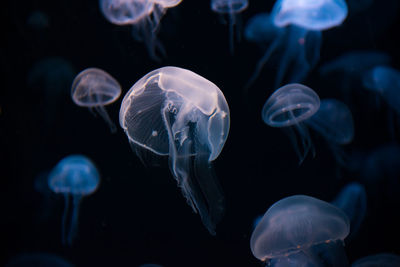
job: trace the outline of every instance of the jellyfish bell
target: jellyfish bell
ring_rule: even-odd
[[[133,148],[145,149],[161,156],[169,156],[169,164],[172,174],[181,188],[183,194],[196,213],[198,211],[204,224],[211,234],[215,234],[215,226],[221,218],[224,210],[223,195],[216,178],[212,173],[211,162],[216,159],[221,152],[228,135],[230,121],[228,105],[222,92],[217,86],[194,72],[181,68],[169,66],[154,70],[137,81],[127,93],[122,102],[120,112],[120,125],[124,130]]]
[[[321,266],[323,260],[329,260],[329,266],[347,266],[345,265],[339,265],[347,262],[343,247],[343,241],[349,233],[350,227],[349,221],[345,213],[336,207],[324,201],[311,197],[303,195],[296,195],[282,199],[271,206],[267,211],[252,233],[250,241],[250,247],[252,252],[255,257],[262,261],[270,261],[271,266],[286,266],[278,262],[299,261],[315,264],[309,266]],[[323,259],[321,259],[321,254],[325,254]]]
[[[114,24],[119,25],[129,25],[134,24],[138,22],[148,16],[153,11],[154,5],[153,1],[143,0],[100,0],[100,7],[103,14],[107,20]]]
[[[71,95],[72,99],[76,105],[93,109],[103,118],[110,128],[111,132],[116,132],[116,127],[109,116],[104,106],[115,102],[119,97],[121,93],[121,87],[117,81],[109,73],[97,68],[87,68],[78,74],[74,80],[71,89]]]
[[[264,105],[262,111],[262,120],[268,125],[272,127],[286,128],[296,130],[294,135],[293,132],[289,132],[289,136],[299,157],[301,164],[308,152],[312,147],[312,143],[307,128],[303,123],[303,122],[317,112],[320,106],[320,100],[317,94],[310,88],[304,85],[294,83],[292,84],[288,84],[275,91],[268,99]],[[302,152],[300,151],[299,144],[300,144]]]

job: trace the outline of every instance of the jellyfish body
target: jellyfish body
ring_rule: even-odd
[[[100,0],[100,7],[103,14],[108,21],[117,25],[132,25],[132,30],[133,36],[137,41],[141,41],[145,43],[149,55],[153,60],[158,61],[160,60],[156,53],[158,52],[164,56],[165,52],[163,47],[156,37],[160,21],[164,14],[166,9],[179,5],[182,0]]]
[[[82,155],[71,155],[64,158],[53,168],[48,177],[48,183],[51,190],[56,193],[64,195],[65,203],[64,213],[62,223],[62,243],[65,244],[71,245],[77,232],[77,228],[80,202],[82,198],[95,192],[99,186],[100,178],[98,170],[90,159]],[[69,211],[70,198],[72,198],[72,208],[70,222],[67,224],[67,219]],[[69,230],[67,230],[68,225],[69,223]]]
[[[356,235],[363,221],[366,214],[367,206],[367,197],[365,188],[361,183],[353,182],[348,184],[342,189],[331,203],[346,213],[350,221],[351,231],[350,235],[345,240],[349,240]]]
[[[311,197],[303,195],[295,195],[281,200],[272,205],[266,212],[263,217],[254,230],[251,236],[250,243],[251,250],[254,256],[260,260],[269,263],[270,266],[347,266],[347,259],[344,252],[343,245],[343,241],[349,233],[350,227],[349,221],[345,213],[336,207],[324,201]]]
[[[88,68],[79,73],[74,80],[71,89],[71,95],[72,99],[77,106],[88,107],[92,112],[92,108],[103,118],[110,128],[112,133],[116,132],[116,127],[109,116],[104,106],[115,102],[119,97],[121,93],[121,87],[117,81],[108,73],[98,68]]]
[[[391,253],[378,253],[380,254],[376,254],[364,257],[354,262],[351,266],[354,267],[374,267],[378,266],[389,267],[399,267],[400,265],[400,255],[395,254]]]
[[[288,132],[295,149],[301,163],[304,159],[309,151],[312,147],[312,144],[307,127],[302,123],[307,119],[317,112],[320,106],[320,100],[317,94],[310,88],[304,85],[295,83],[283,86],[274,92],[268,99],[264,105],[262,111],[262,118],[265,123],[272,127],[286,128],[292,130],[293,128],[296,132]],[[299,135],[297,138],[295,134]],[[300,144],[301,150],[299,147]]]
[[[248,0],[211,0],[211,8],[214,12],[225,15],[226,13],[229,17],[229,44],[230,52],[233,53],[234,47],[234,26],[236,25],[237,21],[237,16],[242,12],[248,7]],[[238,32],[240,35],[240,30],[238,27]]]
[[[199,213],[203,223],[211,234],[215,234],[215,226],[222,217],[224,209],[224,198],[218,183],[212,172],[211,162],[219,156],[228,135],[230,121],[228,105],[223,94],[217,86],[204,78],[188,70],[176,67],[163,67],[149,73],[135,83],[125,96],[121,105],[120,114],[120,124],[127,135],[130,143],[135,150],[147,150],[161,156],[169,155],[169,164],[172,174],[177,181],[185,198],[194,211]]]

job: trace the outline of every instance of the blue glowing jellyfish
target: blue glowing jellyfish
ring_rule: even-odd
[[[64,195],[65,201],[64,213],[62,221],[62,243],[71,245],[77,233],[77,228],[80,202],[82,198],[95,192],[99,186],[100,178],[98,170],[92,161],[83,155],[71,155],[62,159],[52,170],[49,175],[48,180],[49,186],[53,192]],[[71,200],[72,197],[72,208],[70,221],[67,224],[67,219],[69,212],[69,207]],[[68,224],[70,229],[67,231]]]
[[[345,213],[333,205],[321,200],[311,197],[303,195],[296,195],[282,199],[271,206],[266,212],[263,217],[254,230],[251,236],[250,243],[251,250],[254,256],[268,265],[272,267],[277,266],[348,266],[347,259],[344,250],[343,243],[350,230],[350,223]]]
[[[320,0],[316,1],[312,0],[278,0],[275,4],[270,15],[263,15],[265,19],[272,21],[256,25],[250,25],[246,27],[272,27],[285,28],[284,33],[277,36],[270,45],[261,59],[258,63],[255,71],[245,87],[248,89],[257,78],[263,66],[268,60],[270,56],[278,51],[282,52],[278,65],[278,69],[275,80],[274,88],[278,88],[284,79],[289,83],[302,82],[310,71],[318,61],[321,42],[321,31],[327,30],[334,27],[341,25],[347,16],[347,6],[344,0]]]
[[[45,253],[41,252],[42,253],[25,253],[19,254],[8,261],[5,266],[8,267],[31,267],[35,266],[42,267],[70,267],[74,266],[74,265],[57,255],[49,253]]]
[[[163,47],[156,37],[160,21],[164,14],[166,9],[179,5],[182,0],[105,0],[99,0],[101,10],[106,19],[110,22],[117,25],[132,25],[132,29],[133,37],[138,41],[144,42],[150,57],[156,61],[161,60],[157,54],[158,51],[164,57],[165,52]]]
[[[367,196],[365,187],[361,184],[357,182],[353,182],[348,184],[342,189],[331,203],[346,213],[350,221],[350,226],[351,231],[350,235],[346,239],[347,241],[356,235],[363,221],[366,214],[367,208]]]
[[[115,133],[117,129],[108,114],[104,106],[115,102],[119,97],[121,93],[121,87],[117,81],[109,74],[101,69],[93,68],[88,68],[79,73],[74,80],[71,89],[71,95],[73,102],[79,106],[88,107],[92,112],[92,108],[103,118],[110,128],[111,132]]]
[[[315,114],[320,106],[320,100],[317,94],[310,88],[304,85],[295,83],[283,86],[274,92],[268,99],[264,105],[262,111],[262,118],[265,123],[272,127],[277,127],[288,130],[287,132],[294,146],[300,161],[298,162],[301,164],[308,152],[313,146],[306,126],[303,122]]]
[[[380,254],[376,254],[364,257],[354,262],[351,266],[354,267],[380,267],[378,266],[387,267],[399,267],[400,265],[400,255],[389,253],[378,253]]]
[[[234,32],[234,26],[236,25],[238,34],[240,34],[240,28],[236,24],[237,22],[239,13],[243,12],[248,6],[248,0],[211,0],[211,8],[214,12],[225,15],[226,13],[229,17],[229,44],[230,52],[233,53],[234,47],[234,36],[233,38]]]
[[[221,151],[227,138],[230,122],[229,107],[221,90],[213,83],[195,73],[188,70],[176,67],[164,67],[150,72],[135,83],[125,96],[121,105],[120,114],[120,124],[127,135],[130,143],[139,156],[143,150],[152,152],[161,156],[169,156],[169,164],[171,171],[188,203],[194,211],[199,213],[203,223],[211,234],[215,235],[215,226],[222,217],[224,209],[224,198],[210,163],[217,158]]]

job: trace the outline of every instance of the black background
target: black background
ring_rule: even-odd
[[[316,150],[316,156],[307,158],[300,167],[290,141],[281,130],[269,127],[262,122],[260,114],[263,103],[273,91],[271,87],[277,66],[267,66],[248,94],[243,95],[243,88],[262,52],[256,45],[245,41],[236,42],[233,57],[228,50],[228,27],[222,23],[223,19],[210,10],[209,1],[184,0],[179,6],[169,9],[161,21],[158,37],[165,47],[168,56],[161,62],[150,61],[143,44],[133,40],[129,26],[117,26],[110,23],[101,14],[97,1],[60,0],[56,1],[10,1],[3,2],[2,11],[6,20],[3,32],[1,63],[3,78],[0,101],[1,180],[3,184],[1,196],[1,265],[17,254],[25,252],[48,252],[58,254],[78,266],[136,266],[148,262],[159,263],[166,267],[183,266],[260,266],[258,260],[252,256],[249,244],[254,217],[262,214],[275,202],[284,197],[296,194],[306,194],[330,202],[343,186],[350,181],[363,181],[359,171],[348,171],[337,165],[325,141],[311,130],[311,134]],[[105,123],[86,110],[73,104],[69,94],[70,84],[63,86],[53,100],[47,96],[49,88],[28,85],[28,74],[39,60],[60,56],[72,65],[76,74],[85,68],[96,67],[107,71],[121,83],[124,95],[135,82],[151,70],[164,66],[176,66],[189,69],[213,82],[223,91],[231,110],[231,128],[225,147],[213,164],[227,201],[226,214],[217,228],[217,236],[211,236],[203,226],[198,215],[187,205],[166,164],[158,168],[145,167],[131,150],[126,136],[119,126],[117,134],[111,134]],[[320,61],[304,83],[314,89],[321,98],[333,97],[346,102],[353,113],[355,124],[355,140],[345,148],[350,152],[368,152],[387,142],[400,142],[399,128],[395,129],[394,139],[387,130],[387,116],[389,108],[382,104],[380,108],[371,105],[375,96],[359,87],[352,90],[349,97],[339,90],[337,81],[324,79],[318,75],[318,67],[345,52],[363,49],[377,49],[387,52],[391,58],[393,67],[400,69],[399,4],[396,0],[376,0],[371,8],[358,13],[352,13],[342,26],[324,32]],[[82,200],[79,221],[79,233],[72,247],[62,247],[61,242],[61,218],[64,206],[62,197],[35,190],[35,180],[49,170],[64,156],[76,153],[87,155],[98,165],[102,180],[98,191]],[[378,185],[367,185],[368,205],[367,215],[356,238],[346,244],[346,251],[350,262],[373,253],[384,252],[400,253],[399,188],[387,187],[384,181]],[[270,11],[274,1],[250,1],[249,7],[241,16],[243,25],[254,14]],[[26,22],[35,9],[48,15],[49,25],[42,29],[36,29]],[[117,124],[121,98],[107,108],[113,121]]]

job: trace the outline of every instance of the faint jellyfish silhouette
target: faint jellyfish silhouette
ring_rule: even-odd
[[[249,88],[257,78],[264,64],[268,61],[269,57],[279,49],[283,49],[283,53],[281,57],[275,81],[274,88],[279,87],[287,74],[288,71],[292,72],[287,79],[289,83],[298,82],[302,82],[310,71],[318,61],[321,42],[321,31],[327,30],[341,25],[347,16],[347,6],[344,0],[321,0],[317,1],[311,0],[279,0],[275,3],[270,16],[265,19],[270,19],[273,23],[266,23],[264,26],[272,27],[273,26],[281,28],[288,27],[280,37],[274,40],[261,59],[258,63],[255,71],[245,87]]]
[[[117,81],[108,73],[98,68],[87,68],[78,74],[74,80],[71,89],[71,97],[75,104],[84,107],[88,107],[91,112],[94,110],[103,118],[110,128],[111,132],[115,133],[117,129],[108,114],[104,106],[115,102],[119,97],[121,93],[121,87]]]
[[[8,267],[30,267],[34,266],[47,267],[70,267],[74,266],[74,265],[57,255],[50,253],[45,253],[41,252],[39,253],[22,253],[17,255],[8,261],[5,266]]]
[[[288,135],[292,143],[299,158],[299,164],[302,163],[310,149],[314,150],[311,139],[309,135],[307,127],[302,123],[304,121],[312,116],[316,113],[320,106],[320,100],[317,94],[310,88],[304,85],[295,83],[283,86],[274,92],[268,99],[264,105],[262,111],[262,118],[265,123],[272,127],[278,127],[284,129]]]
[[[350,109],[341,101],[334,99],[324,99],[321,100],[319,109],[315,114],[305,121],[308,126],[324,137],[336,160],[341,166],[346,166],[348,161],[348,156],[340,146],[348,144],[354,139],[354,127],[353,118]]]
[[[37,30],[43,30],[49,27],[50,25],[50,21],[48,16],[43,12],[39,10],[35,10],[31,12],[27,19],[27,25],[31,28]]]
[[[311,197],[303,195],[296,195],[282,199],[271,206],[266,212],[263,217],[254,230],[251,236],[250,243],[251,251],[255,257],[271,266],[348,266],[347,259],[343,245],[345,237],[349,234],[350,226],[348,219],[345,213],[336,207],[324,201]]]
[[[82,155],[71,155],[62,159],[52,170],[49,175],[48,180],[49,186],[53,192],[64,195],[65,201],[64,213],[62,220],[62,243],[65,244],[71,245],[76,235],[77,231],[78,219],[80,202],[83,197],[92,194],[97,190],[100,180],[99,172],[93,162],[88,158]],[[69,212],[70,198],[72,198],[72,208],[70,221],[67,223],[67,219]],[[68,224],[69,224],[69,230],[67,231]]]
[[[195,212],[199,212],[202,222],[212,235],[215,235],[215,226],[221,220],[224,210],[224,199],[223,195],[210,163],[217,158],[221,151],[228,135],[230,120],[228,105],[223,94],[216,85],[195,73],[188,70],[176,67],[164,67],[150,72],[135,83],[125,96],[121,105],[120,114],[120,125],[128,136],[129,142],[139,157],[143,159],[142,152],[150,151],[160,156],[169,156],[169,163],[170,169],[188,203]]]
[[[160,21],[167,9],[179,5],[182,0],[99,0],[101,10],[106,19],[110,22],[117,25],[132,25],[132,29],[133,37],[138,41],[144,42],[150,57],[156,61],[160,60],[156,53],[158,52],[163,56],[165,56],[165,52],[163,47],[156,37]]]
[[[241,32],[240,23],[238,23],[239,15],[242,12],[248,7],[248,0],[211,0],[211,8],[214,12],[225,15],[229,16],[228,22],[229,28],[229,49],[232,55],[234,48],[234,27],[236,26],[237,31],[237,35],[240,37]]]
[[[363,221],[366,214],[367,206],[367,197],[365,187],[361,184],[357,182],[351,182],[344,187],[337,195],[331,203],[332,204],[342,210],[348,217],[350,221],[350,227],[351,231],[349,235],[346,239],[346,241],[350,241],[357,233]]]
[[[400,265],[400,256],[396,254],[388,253],[378,253],[380,254],[376,254],[364,257],[354,262],[351,266],[354,267],[380,267],[378,266],[387,267],[399,267]]]

